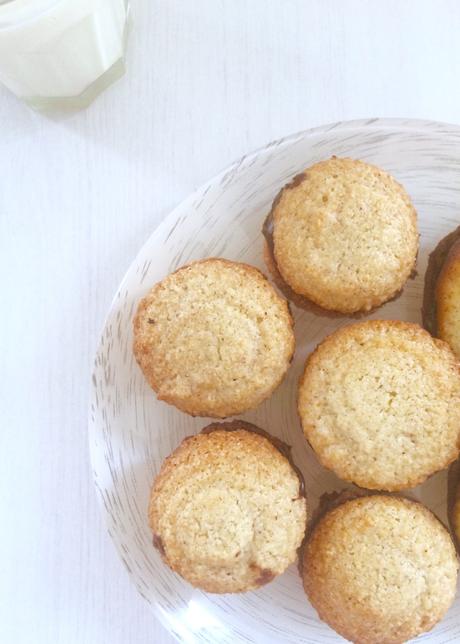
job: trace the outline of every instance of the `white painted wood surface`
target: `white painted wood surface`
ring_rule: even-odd
[[[90,365],[105,315],[120,280],[140,246],[169,210],[201,183],[246,152],[289,133],[326,122],[377,116],[399,116],[455,122],[460,121],[460,40],[460,4],[455,0],[345,0],[134,0],[127,75],[84,112],[53,120],[34,113],[5,91],[0,89],[0,264],[2,271],[1,359],[4,373],[0,396],[3,421],[0,442],[0,641],[5,643],[70,644],[171,644],[172,639],[156,621],[130,582],[105,531],[92,485],[87,447],[87,406]]]

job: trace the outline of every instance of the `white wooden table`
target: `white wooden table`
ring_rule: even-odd
[[[184,0],[133,0],[127,75],[85,111],[57,120],[33,113],[5,90],[0,90],[0,258],[2,282],[0,328],[3,380],[1,389],[0,476],[0,642],[7,644],[171,644],[171,640],[131,585],[101,521],[90,473],[86,436],[88,384],[92,358],[111,297],[138,248],[166,214],[192,190],[241,155],[273,139],[326,122],[376,116],[400,116],[456,122],[460,121],[460,2],[454,0]]]

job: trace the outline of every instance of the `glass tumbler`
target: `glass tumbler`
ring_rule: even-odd
[[[104,89],[123,74],[125,42],[128,13],[128,0],[0,0],[0,81],[19,97],[37,109],[81,108],[86,106]]]

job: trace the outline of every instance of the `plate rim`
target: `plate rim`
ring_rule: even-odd
[[[96,439],[99,425],[91,412],[97,400],[94,379],[97,368],[97,360],[102,350],[104,332],[116,306],[118,300],[128,280],[131,268],[142,254],[145,247],[151,244],[167,230],[171,230],[171,225],[182,215],[183,211],[211,186],[219,182],[225,177],[231,175],[254,158],[269,150],[292,143],[298,139],[310,137],[322,133],[326,134],[334,130],[341,131],[349,129],[378,129],[407,130],[436,133],[444,136],[458,136],[460,145],[460,125],[434,120],[393,117],[376,117],[372,118],[338,121],[301,130],[271,141],[243,155],[196,188],[177,204],[154,229],[137,251],[126,269],[111,301],[98,334],[90,369],[87,426],[91,476],[98,503],[99,511],[103,516],[103,522],[111,543],[129,577],[130,581],[149,606],[154,616],[168,633],[178,641],[178,634],[171,630],[169,621],[158,604],[149,600],[143,593],[123,556],[122,549],[111,532],[109,518],[105,506],[101,490],[98,484],[95,465],[96,455]],[[191,212],[186,217],[191,216]]]

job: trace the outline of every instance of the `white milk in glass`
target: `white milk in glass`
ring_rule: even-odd
[[[128,6],[127,0],[0,0],[0,81],[13,92],[33,106],[40,108],[57,107],[84,107],[101,91],[124,72],[123,62]]]

